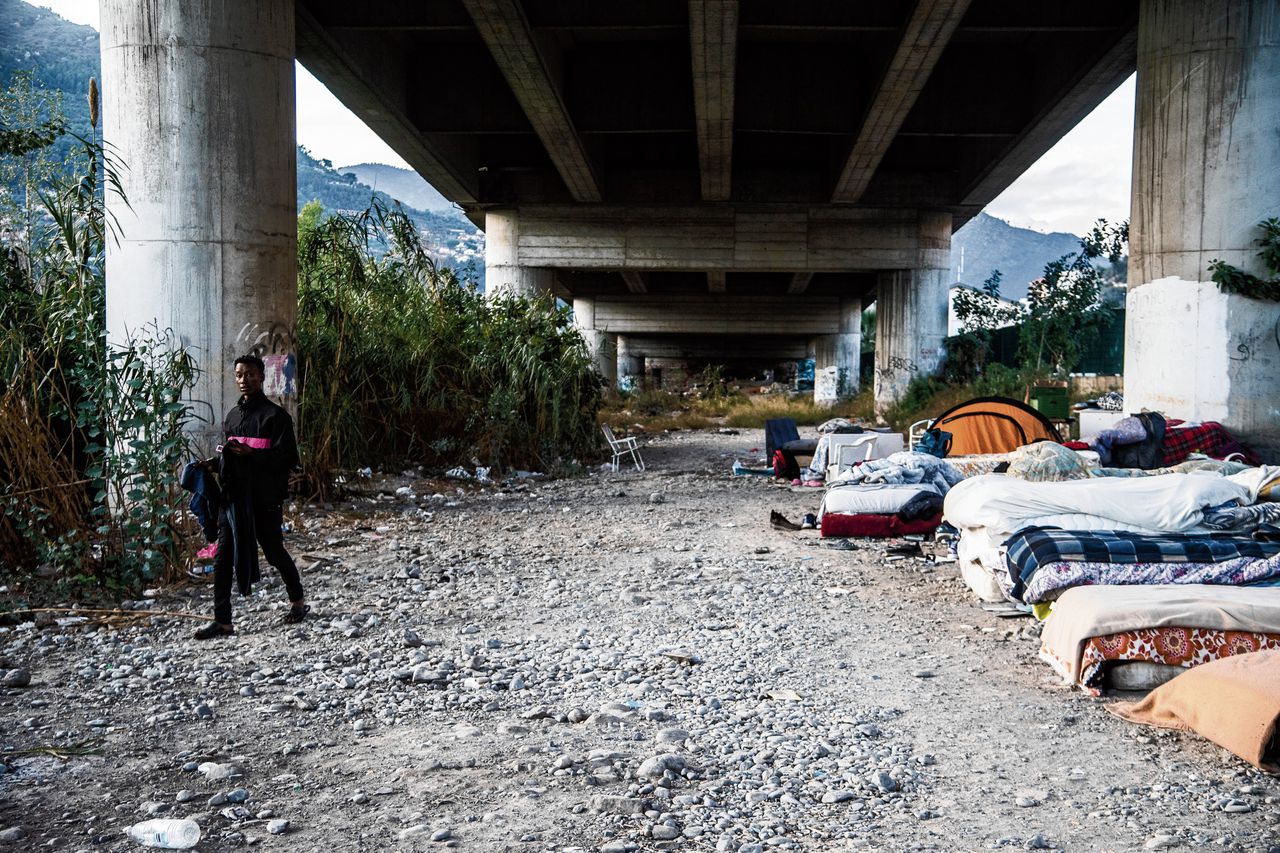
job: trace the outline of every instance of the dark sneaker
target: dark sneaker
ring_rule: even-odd
[[[212,622],[193,633],[193,638],[201,640],[207,640],[227,636],[231,636],[235,633],[234,628],[225,627],[216,622]]]
[[[817,517],[811,513],[804,515],[802,520],[801,529],[817,529]]]

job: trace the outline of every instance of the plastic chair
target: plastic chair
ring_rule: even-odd
[[[908,430],[908,449],[915,450],[920,441],[932,422],[932,419],[923,419],[915,422],[911,424]]]
[[[619,462],[626,454],[631,456],[637,471],[645,471],[645,464],[640,454],[636,437],[632,436],[624,437],[620,439],[615,436],[611,428],[606,424],[601,427],[613,455],[612,466],[615,473],[619,470]]]
[[[855,464],[869,460],[875,452],[876,442],[880,436],[876,433],[864,433],[847,435],[832,435],[829,447],[827,481],[831,482],[843,471],[854,466]]]

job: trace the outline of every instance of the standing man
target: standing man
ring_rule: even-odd
[[[210,639],[233,634],[231,596],[233,577],[242,595],[250,595],[253,583],[259,580],[258,545],[269,563],[280,572],[292,604],[283,621],[290,624],[302,621],[309,611],[297,567],[282,543],[283,503],[287,493],[289,472],[300,463],[292,419],[284,409],[270,401],[262,391],[265,374],[265,363],[254,355],[245,355],[234,360],[235,380],[241,395],[238,405],[228,413],[224,421],[225,442],[219,449],[221,455],[205,463],[220,470],[223,494],[218,515],[218,547],[214,565],[214,622],[194,633],[196,639]]]

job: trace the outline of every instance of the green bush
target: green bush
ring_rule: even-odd
[[[299,306],[297,324],[301,386],[299,432],[314,489],[323,489],[330,468],[406,459],[451,466],[474,459],[479,465],[552,469],[598,450],[596,419],[603,387],[582,337],[572,326],[570,311],[553,300],[504,297],[491,300],[434,263],[423,249],[412,221],[377,201],[365,212],[322,217],[317,205],[307,205],[299,219]]]

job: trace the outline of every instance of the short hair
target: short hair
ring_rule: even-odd
[[[265,364],[263,360],[257,356],[248,354],[236,358],[233,364],[233,368],[238,365],[243,364],[250,366],[255,367],[261,375],[265,376]]]

